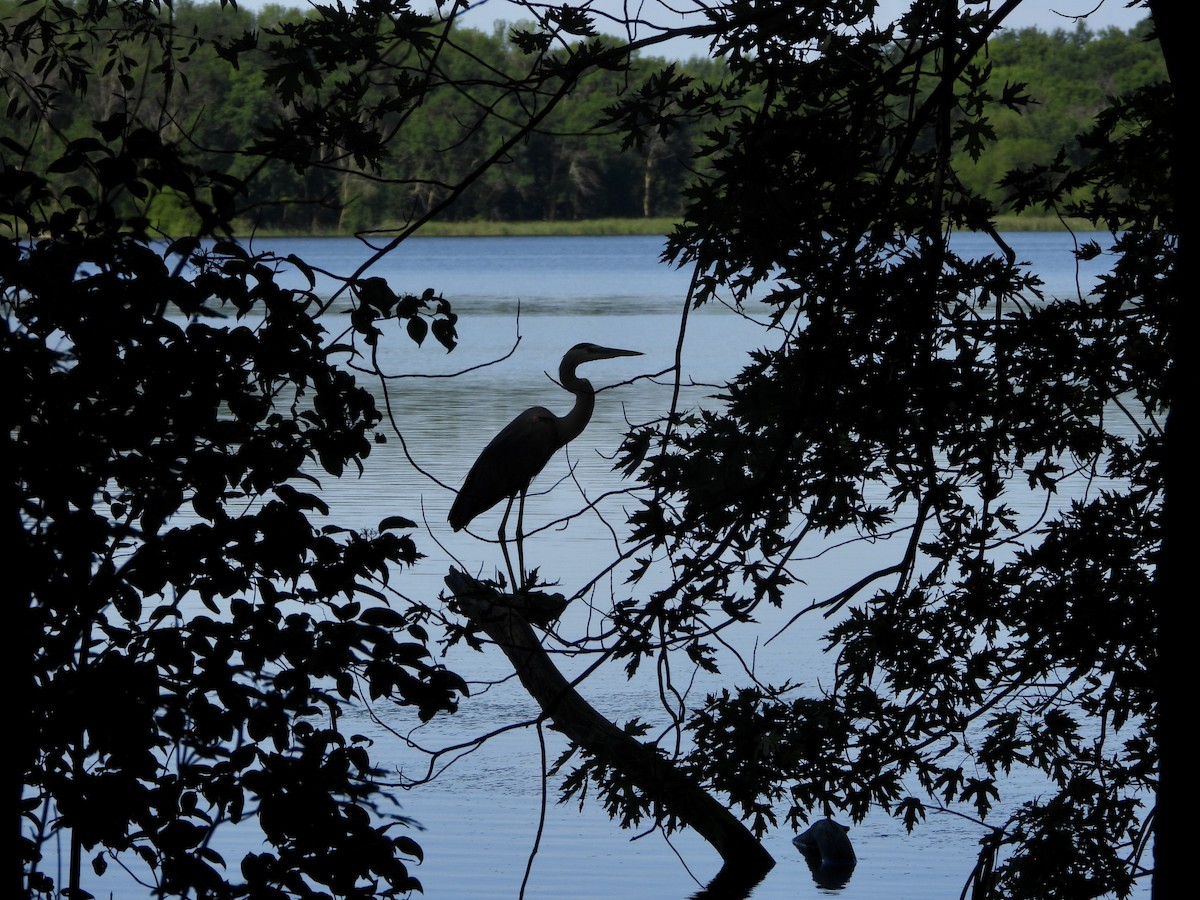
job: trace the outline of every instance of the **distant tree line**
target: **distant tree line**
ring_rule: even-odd
[[[1145,19],[1128,33],[1114,27],[1093,32],[1081,24],[1073,30],[1057,29],[1048,34],[1034,27],[1002,32],[989,42],[978,63],[982,67],[991,66],[990,85],[1004,85],[1030,95],[1033,105],[1020,114],[998,103],[984,119],[994,131],[995,142],[969,166],[958,166],[964,186],[998,204],[1007,198],[1001,185],[1005,172],[1053,159],[1061,147],[1065,152],[1065,162],[1080,166],[1091,160],[1094,149],[1082,145],[1077,136],[1091,130],[1099,114],[1116,98],[1123,98],[1148,85],[1166,79],[1165,65],[1157,40],[1151,37],[1150,19]]]
[[[326,136],[329,152],[322,156],[322,135],[297,136],[280,123],[294,121],[302,85],[277,59],[281,44],[295,58],[320,69],[323,50],[298,43],[304,10],[270,7],[257,12],[184,1],[162,14],[173,17],[177,43],[166,52],[132,32],[120,52],[97,62],[87,93],[59,94],[47,128],[31,135],[23,130],[36,94],[11,93],[0,137],[15,143],[31,162],[55,160],[62,140],[88,136],[95,122],[106,120],[117,97],[131,97],[165,139],[188,144],[188,155],[235,178],[231,197],[243,221],[258,229],[323,233],[395,228],[429,213],[474,169],[481,174],[438,216],[445,221],[539,221],[680,216],[687,186],[705,162],[697,150],[716,121],[703,105],[683,116],[676,111],[649,111],[668,127],[644,129],[638,142],[603,124],[616,98],[636,95],[650,78],[676,77],[711,84],[729,77],[723,60],[697,57],[669,66],[664,58],[645,56],[587,79],[529,135],[502,153],[498,165],[484,165],[505,141],[505,124],[529,116],[522,99],[505,88],[533,54],[555,50],[530,44],[527,34],[500,22],[492,33],[456,28],[453,41],[412,47],[413,61],[396,59],[397,71],[434,72],[419,115],[399,102],[390,113],[394,82],[371,84],[362,92],[373,123],[388,118],[395,131],[387,153],[373,158],[374,129],[363,128],[362,153],[354,152],[355,109],[342,120],[342,134]],[[1162,59],[1144,23],[1131,31],[1014,29],[991,40],[978,64],[992,69],[990,82],[1034,94],[1032,112],[969,118],[974,128],[993,129],[996,140],[971,164],[958,166],[966,189],[1001,203],[1001,174],[1065,148],[1071,163],[1084,161],[1089,151],[1076,142],[1108,100],[1164,77]],[[148,219],[167,233],[187,231],[192,210],[165,183],[154,197],[141,198]],[[3,37],[18,32],[23,17],[21,0],[0,0]],[[341,60],[336,75],[348,84],[361,74]],[[44,59],[29,57],[28,65],[46,67]],[[292,145],[302,155],[284,161]]]

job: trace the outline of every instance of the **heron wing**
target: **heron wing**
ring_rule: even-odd
[[[516,416],[482,451],[470,470],[450,511],[449,522],[454,530],[461,529],[477,516],[490,509],[502,500],[512,497],[525,490],[561,445],[558,435],[558,418],[545,407],[533,407]]]

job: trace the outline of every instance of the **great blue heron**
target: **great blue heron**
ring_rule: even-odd
[[[448,520],[454,532],[464,528],[477,516],[489,510],[502,500],[508,501],[497,533],[515,591],[523,588],[525,575],[523,557],[523,510],[526,494],[532,481],[557,451],[580,434],[589,422],[594,408],[595,390],[589,381],[576,375],[576,368],[586,362],[617,357],[643,355],[637,351],[609,348],[590,343],[580,343],[568,350],[560,363],[559,380],[563,388],[575,394],[575,405],[564,417],[558,417],[545,407],[535,406],[518,415],[483,450],[470,470],[449,512]],[[505,530],[514,500],[519,499],[516,535],[521,584],[514,577],[505,537]]]

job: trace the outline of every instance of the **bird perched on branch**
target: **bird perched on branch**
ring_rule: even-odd
[[[560,363],[559,378],[562,387],[575,395],[575,405],[565,416],[559,417],[543,406],[533,407],[518,415],[483,450],[470,470],[450,510],[448,521],[454,531],[462,530],[475,518],[507,498],[507,503],[498,534],[507,567],[515,589],[522,589],[525,575],[523,557],[523,511],[526,494],[533,479],[559,449],[582,433],[591,418],[595,401],[595,390],[589,381],[576,375],[577,366],[587,362],[617,357],[643,355],[637,351],[609,348],[590,343],[580,343],[568,350]],[[514,578],[506,541],[505,532],[512,505],[519,497],[516,539],[521,583]]]

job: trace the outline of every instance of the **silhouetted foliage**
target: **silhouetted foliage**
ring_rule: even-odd
[[[323,478],[361,471],[382,417],[371,394],[339,363],[353,347],[330,343],[325,298],[279,285],[278,262],[227,239],[242,182],[193,162],[187,147],[151,126],[131,89],[150,73],[123,53],[135,39],[166,59],[180,37],[152,5],[120,4],[31,7],[4,47],[9,61],[27,52],[36,63],[24,76],[5,69],[6,81],[41,103],[21,109],[31,137],[52,147],[45,171],[26,164],[30,148],[6,138],[2,174],[0,277],[4,313],[5,457],[9,470],[10,558],[19,570],[16,629],[22,893],[79,895],[80,867],[129,866],[161,896],[402,895],[419,886],[408,867],[421,853],[380,784],[366,738],[342,730],[339,714],[360,695],[406,706],[421,720],[455,709],[467,686],[432,658],[420,607],[396,603],[389,581],[419,558],[409,521],[397,516],[364,534],[317,521],[329,513],[318,491]],[[444,299],[396,295],[388,286],[362,278],[346,282],[359,301],[347,333],[370,345],[384,328],[454,346],[454,317]],[[62,133],[53,120],[60,103],[94,103],[93,67],[111,64],[129,83],[83,136]],[[180,198],[200,227],[172,244],[154,242],[141,202],[168,188]],[[210,845],[216,832],[252,818],[267,840],[264,851],[225,861]],[[69,852],[67,883],[54,884],[52,849],[62,835]],[[326,121],[314,107],[306,114],[314,126]]]
[[[933,807],[964,809],[981,823],[976,896],[1123,896],[1144,870],[1159,768],[1160,624],[1169,597],[1155,586],[1162,530],[1171,368],[1177,361],[1179,232],[1169,153],[1180,126],[1169,86],[1122,84],[1078,144],[990,169],[997,124],[1025,114],[1038,84],[1004,83],[986,55],[1000,21],[971,4],[914,3],[896,24],[874,23],[872,2],[713,4],[689,29],[710,39],[723,64],[689,70],[661,60],[633,76],[634,57],[580,8],[527,6],[535,21],[496,41],[385,0],[258,21],[230,8],[80,2],[16,6],[0,34],[9,119],[0,142],[0,259],[10,555],[15,561],[21,889],[39,895],[78,891],[83,866],[131,865],[162,896],[396,896],[418,887],[408,864],[421,857],[373,766],[367,740],[340,727],[348,703],[384,699],[423,719],[455,709],[467,686],[430,652],[442,611],[402,597],[391,583],[420,557],[403,509],[366,534],[327,523],[321,480],[355,473],[385,432],[375,400],[344,363],[380,376],[371,350],[387,335],[454,348],[456,315],[434,288],[403,291],[366,272],[336,273],[333,297],[281,286],[281,270],[315,276],[304,259],[278,259],[237,240],[237,221],[387,231],[376,258],[437,214],[584,216],[598,184],[626,184],[643,212],[675,198],[644,193],[654,161],[697,147],[683,215],[664,255],[697,271],[690,304],[720,302],[763,323],[762,344],[710,409],[677,410],[630,434],[619,464],[642,489],[623,559],[630,586],[569,651],[600,650],[633,673],[650,660],[662,677],[660,722],[632,721],[623,728],[731,806],[757,832],[841,810],[854,820],[881,808],[915,828]],[[1077,254],[1112,253],[1114,270],[1091,295],[1050,296],[992,226],[1003,205],[1083,218],[1111,235]],[[832,685],[773,684],[720,669],[719,644],[752,628],[766,605],[833,618],[825,641],[838,662]],[[677,827],[668,799],[648,795],[620,768],[580,750],[562,785],[565,797],[592,793],[620,823]],[[833,547],[872,548],[826,593],[805,586],[805,563]],[[211,849],[215,831],[254,819],[268,849],[230,862]],[[673,683],[672,671],[720,673],[725,683],[699,703]],[[1046,791],[1010,804],[1005,777],[1019,767],[1044,775]],[[54,884],[43,853],[61,837],[68,848],[67,884]],[[953,241],[959,229],[988,235],[991,253],[966,258]],[[599,130],[635,156],[602,155],[582,136]],[[445,638],[474,640],[472,627],[451,618]]]
[[[1000,205],[970,187],[962,169],[991,151],[993,114],[1021,114],[1038,85],[996,87],[984,54],[997,20],[946,4],[915,4],[897,27],[872,28],[858,3],[810,6],[731,28],[719,38],[735,84],[764,94],[760,108],[734,115],[710,135],[713,176],[696,181],[685,221],[669,239],[668,257],[698,266],[695,304],[719,301],[766,320],[762,347],[722,392],[724,406],[632,436],[626,452],[654,492],[632,519],[640,559],[664,553],[672,566],[666,584],[618,609],[632,668],[665,652],[649,635],[668,634],[700,665],[715,666],[716,634],[752,621],[767,604],[834,618],[826,645],[836,656],[836,681],[824,686],[756,682],[711,695],[679,725],[695,738],[692,772],[729,796],[760,833],[775,825],[780,802],[790,825],[839,809],[855,820],[880,807],[914,827],[934,808],[963,806],[991,826],[973,877],[978,896],[1125,896],[1144,869],[1156,780],[1154,660],[1158,651],[1154,575],[1159,544],[1169,322],[1181,297],[1168,286],[1178,242],[1168,172],[1171,91],[1159,84],[1113,99],[1080,142],[1087,155],[1063,153],[1007,174],[997,187],[1014,206],[1082,218],[1111,233],[1108,246],[1081,242],[1078,258],[1111,253],[1115,269],[1091,295],[1051,296],[991,225]],[[805,560],[858,544],[866,563],[829,594],[805,588]],[[1009,798],[1004,778],[1022,766],[1042,772],[1047,786],[1038,799]],[[991,235],[991,253],[970,259],[957,252],[956,228]]]

